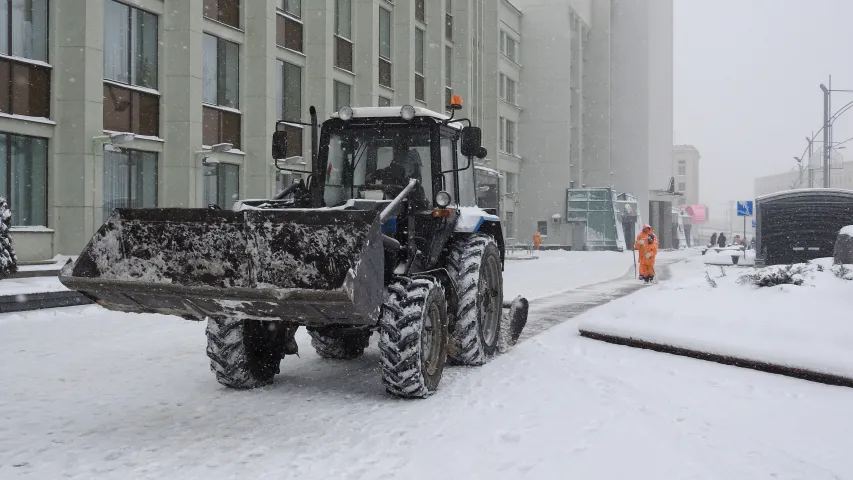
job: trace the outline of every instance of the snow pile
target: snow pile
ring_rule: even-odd
[[[853,322],[850,317],[851,283],[836,277],[831,270],[831,258],[811,261],[808,268],[791,272],[790,277],[803,276],[802,285],[784,284],[766,288],[746,287],[738,283],[738,275],[725,275],[726,267],[706,268],[698,259],[671,267],[673,279],[597,309],[583,317],[580,328],[590,332],[629,338],[720,355],[764,362],[853,378]],[[757,275],[756,269],[746,275]],[[772,278],[771,274],[760,278]]]
[[[853,225],[849,225],[844,227],[840,230],[839,235],[846,235],[852,237],[853,237]]]
[[[11,213],[8,203],[4,197],[0,197],[0,278],[8,276],[18,271],[17,258],[13,248],[10,234],[11,224]]]
[[[749,266],[754,265],[755,259],[755,250],[749,250],[745,251],[739,247],[728,247],[724,249],[708,249],[703,257],[704,263],[708,265],[722,265],[724,266],[733,265],[733,257],[737,257],[738,261],[737,265],[744,265]]]
[[[737,281],[742,285],[748,284],[760,287],[769,287],[786,284],[797,285],[803,285],[807,279],[813,279],[816,272],[824,272],[823,266],[819,264],[809,263],[800,263],[791,265],[775,265],[751,271],[751,272],[740,276]]]

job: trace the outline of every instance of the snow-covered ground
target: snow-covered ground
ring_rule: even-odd
[[[853,378],[853,301],[849,298],[853,292],[853,282],[839,279],[830,271],[831,259],[821,260],[824,272],[813,272],[802,286],[788,285],[761,288],[737,283],[739,276],[756,271],[752,268],[712,267],[703,265],[706,255],[672,267],[674,280],[645,290],[641,294],[617,300],[587,315],[580,328],[594,332],[627,337],[711,353],[801,368]],[[717,286],[713,289],[706,278],[706,272]]]
[[[333,479],[436,478],[549,479],[553,478],[656,479],[852,478],[853,464],[848,453],[853,445],[852,390],[592,341],[578,337],[576,321],[561,324],[518,345],[515,349],[480,368],[448,368],[438,394],[424,401],[401,401],[386,396],[380,383],[375,342],[363,358],[346,363],[317,358],[304,331],[298,335],[301,357],[287,357],[273,387],[244,392],[227,390],[216,383],[205,358],[204,325],[162,316],[121,314],[90,306],[0,316],[0,479],[50,479]],[[533,302],[530,325],[542,321]],[[525,280],[533,285],[541,280],[534,271]],[[555,295],[543,304],[554,305],[561,298]],[[654,293],[654,286],[636,295]]]
[[[578,287],[606,281],[621,277],[630,271],[633,276],[633,261],[631,252],[536,251],[536,260],[509,260],[505,261],[504,284],[504,295],[507,300],[520,295],[532,300],[563,292]]]
[[[61,284],[55,275],[50,277],[39,277],[8,279],[0,280],[0,295],[20,295],[45,292],[67,291],[68,289]]]
[[[274,386],[250,392],[228,391],[214,382],[204,355],[203,325],[164,317],[112,314],[93,306],[2,317],[0,429],[0,478],[168,479],[491,478],[649,478],[744,479],[767,478],[844,478],[853,474],[850,458],[853,391],[581,339],[574,324],[564,324],[526,342],[480,369],[450,369],[438,394],[426,401],[398,401],[385,396],[378,378],[376,349],[354,362],[325,362],[311,351],[307,337],[300,335],[301,358],[287,358]]]
[[[755,265],[755,250],[748,250],[745,252],[741,249],[733,247],[729,247],[718,252],[710,248],[703,257],[704,263],[710,265],[717,265],[728,266],[733,265],[733,257],[738,257],[738,266],[750,266]]]

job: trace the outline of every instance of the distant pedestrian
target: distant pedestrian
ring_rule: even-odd
[[[711,236],[709,244],[711,246],[715,246],[717,243],[717,237],[718,237],[716,232],[714,232]]]
[[[541,243],[541,234],[538,230],[533,236],[533,242],[534,248],[535,250],[539,250]]]
[[[723,232],[721,232],[718,238],[718,245],[720,248],[724,248],[726,245],[726,240],[727,240]]]

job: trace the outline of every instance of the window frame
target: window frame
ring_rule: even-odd
[[[426,19],[427,18],[426,11],[426,0],[415,0],[415,5],[414,9],[415,13],[415,20],[423,24],[427,24]]]
[[[215,184],[216,190],[214,196],[217,198],[214,204],[224,209],[230,209],[234,202],[240,199],[241,195],[241,165],[234,163],[223,163],[206,164],[203,165],[202,173],[205,178],[209,176],[216,177]],[[237,182],[237,187],[236,192],[237,198],[233,199],[231,205],[227,205],[228,199],[226,198],[227,190],[225,184],[227,176],[223,175],[223,168],[236,168],[236,173],[235,177]],[[209,201],[210,193],[207,189],[209,184],[203,180],[204,193],[203,194],[205,207],[210,205]],[[216,173],[213,175],[207,175],[207,171],[212,168]]]
[[[114,3],[126,7],[128,10],[126,20],[128,49],[126,57],[126,66],[128,74],[128,81],[126,82],[117,79],[104,76],[104,80],[108,80],[116,84],[126,85],[130,87],[134,87],[148,91],[159,91],[160,59],[161,50],[160,45],[160,16],[154,12],[117,0],[104,0],[104,8],[106,9],[108,3]],[[136,67],[135,60],[140,55],[134,55],[134,42],[137,37],[138,32],[135,28],[133,13],[134,15],[134,10],[151,16],[154,20],[154,56],[156,60],[153,77],[154,85],[144,85],[142,82],[134,83],[134,79]],[[103,62],[104,72],[106,73],[107,67],[106,50],[105,48]],[[106,31],[105,30],[104,37],[105,42],[108,42]],[[103,28],[106,30],[106,22]]]
[[[342,70],[352,73],[354,69],[354,40],[352,14],[353,10],[352,5],[352,0],[335,0],[334,9],[334,24],[333,33],[335,41],[334,44],[334,66]],[[343,35],[340,30],[340,21],[341,1],[345,1],[349,7],[349,24],[348,28],[349,32],[349,36]],[[342,45],[347,45],[349,50],[347,53],[349,62],[349,65],[344,65],[340,62],[342,53],[340,49]]]
[[[204,5],[202,10],[203,18],[237,29],[241,29],[241,22],[243,10],[242,0],[206,0],[202,3],[206,3],[209,1],[215,2],[217,7],[216,10],[217,17],[215,18],[208,16],[204,13]],[[237,11],[236,14],[236,24],[228,23],[227,21],[223,20],[220,14],[222,10],[219,6],[220,2],[235,2]]]
[[[452,10],[452,0],[445,0],[445,15],[444,36],[447,41],[453,42],[454,40],[453,30],[454,26]]]
[[[107,210],[106,200],[105,196],[108,192],[106,178],[108,171],[106,164],[109,158],[108,154],[127,155],[128,163],[127,191],[123,192],[127,196],[110,199],[111,202],[123,198],[131,200],[133,172],[132,163],[139,160],[139,155],[152,155],[154,159],[154,197],[153,207],[142,206],[138,207],[120,207],[123,208],[155,208],[159,206],[161,197],[160,192],[160,183],[162,172],[160,153],[144,150],[121,148],[117,148],[113,151],[105,151],[103,157],[105,162],[102,175],[101,207],[104,221],[111,214],[112,210]]]
[[[333,101],[335,104],[335,111],[337,111],[343,106],[351,106],[352,100],[352,85],[338,80],[333,80]],[[339,86],[344,86],[347,88],[349,99],[348,105],[341,105],[339,96]]]
[[[8,203],[12,216],[12,220],[11,227],[43,227],[48,228],[50,223],[49,210],[49,202],[50,196],[48,191],[50,183],[50,165],[49,150],[50,138],[18,134],[4,131],[0,133],[0,137],[4,137],[5,147],[5,158],[2,160],[5,164],[6,174],[5,185],[1,185],[6,191],[4,196]],[[12,147],[11,146],[13,137],[18,137],[27,139],[30,141],[36,140],[44,142],[44,184],[43,188],[44,194],[44,210],[42,213],[44,217],[43,225],[32,222],[28,224],[16,222],[17,201],[13,201],[14,184]],[[29,188],[32,198],[32,184]],[[33,160],[31,155],[28,160]]]
[[[216,77],[216,103],[211,103],[203,100],[203,105],[225,109],[238,113],[240,106],[241,85],[240,68],[241,57],[240,52],[241,45],[207,32],[203,32],[203,36],[208,36],[216,39],[216,67],[214,73]],[[237,87],[235,105],[231,106],[222,104],[223,92],[225,88],[221,82],[223,77],[220,73],[220,64],[223,55],[227,55],[227,52],[223,51],[223,47],[226,47],[228,44],[236,46],[236,74],[237,76],[236,81]],[[204,85],[204,69],[203,67],[202,78]],[[204,57],[201,62],[204,64]]]
[[[392,60],[393,54],[393,11],[380,6],[378,10],[378,81],[379,85],[388,88],[393,88],[393,64]],[[387,33],[387,44],[388,50],[387,55],[382,55],[384,39],[383,38],[383,33]],[[387,32],[383,31],[383,15],[387,16]]]
[[[290,0],[281,0],[280,6],[276,8],[276,46],[301,54],[304,54],[305,27],[301,12],[302,10],[302,0],[292,0],[299,2],[300,15],[297,15],[287,11],[287,5]],[[288,22],[299,25],[300,29],[299,42],[299,49],[293,48],[293,45],[288,45]],[[281,38],[281,43],[278,42]]]
[[[415,48],[415,60],[414,64],[415,82],[414,94],[415,100],[426,102],[425,68],[426,58],[426,31],[415,26],[415,34],[414,38]]]
[[[277,103],[282,113],[277,114],[278,120],[285,122],[301,122],[304,99],[304,67],[288,61],[279,59],[279,80],[281,97]],[[288,150],[285,154],[289,157],[294,156],[303,156],[304,142],[304,126],[293,123],[278,124],[278,129],[287,133],[288,137]],[[287,76],[288,67],[298,70],[299,80],[299,106],[297,115],[291,116],[288,114],[287,103],[287,81],[289,77]]]
[[[45,8],[46,6],[44,33],[45,33],[44,44],[45,50],[43,59],[34,58],[15,54],[13,50],[14,48],[13,41],[15,33],[14,29],[15,25],[15,20],[13,16],[14,6],[12,1],[8,0],[7,21],[8,21],[7,30],[7,48],[5,52],[0,52],[0,55],[9,57],[12,59],[20,59],[29,61],[29,63],[33,63],[49,65],[50,57],[50,50],[51,28],[50,15],[51,5],[50,0],[45,0]]]

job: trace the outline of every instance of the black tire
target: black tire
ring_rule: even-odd
[[[279,371],[280,362],[284,356],[286,343],[293,330],[275,322],[269,322],[215,318],[209,318],[206,331],[207,341],[207,354],[210,360],[210,366],[219,383],[229,388],[246,389],[261,387],[272,383],[274,377]]]
[[[499,249],[495,241],[490,235],[474,234],[457,238],[450,250],[447,264],[448,270],[453,277],[457,287],[458,305],[455,315],[451,338],[450,357],[455,363],[472,366],[482,365],[497,353],[500,335],[503,297],[502,272]]]
[[[372,332],[368,330],[338,329],[319,329],[309,328],[308,332],[312,339],[311,343],[320,357],[328,359],[345,360],[351,360],[362,356],[365,350],[369,344],[369,340]]]
[[[437,390],[446,361],[447,353],[447,306],[443,288],[437,281],[423,278],[395,278],[388,287],[389,294],[383,306],[380,321],[380,339],[379,344],[382,379],[388,393],[403,398],[426,398]]]

